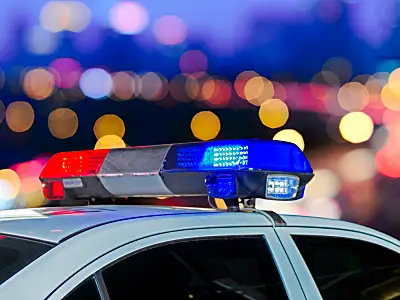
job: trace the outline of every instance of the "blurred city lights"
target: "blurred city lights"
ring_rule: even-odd
[[[42,27],[46,30],[50,32],[59,32],[67,28],[70,16],[70,13],[68,5],[66,2],[56,1],[48,1],[43,7],[40,13],[40,23]]]
[[[125,1],[120,2],[116,2],[110,10],[109,16],[110,24],[113,29],[121,34],[137,34],[144,30],[148,24],[149,20],[147,9],[142,5],[137,2]]]
[[[8,126],[12,131],[19,132],[23,132],[29,130],[33,124],[34,120],[34,111],[32,107],[28,102],[20,101],[15,101],[8,105],[6,112],[6,122]]]
[[[82,75],[79,81],[79,85],[82,91],[86,96],[96,100],[103,99],[109,95],[112,91],[113,87],[113,81],[111,75],[106,71],[100,68],[93,68],[85,71]]]
[[[141,76],[141,90],[140,95],[145,99],[151,101],[158,100],[162,100],[160,99],[164,98],[168,91],[168,86],[167,88],[168,83],[166,79],[161,75],[153,72],[148,72]]]
[[[97,141],[95,146],[94,148],[95,150],[100,149],[107,149],[120,148],[124,148],[127,146],[126,145],[123,140],[119,136],[115,135],[106,135],[104,136],[103,136]]]
[[[190,75],[188,75],[185,84],[185,88],[187,95],[190,99],[196,99],[198,96],[200,92],[200,84],[198,79],[197,78]]]
[[[166,45],[176,45],[180,44],[185,41],[187,36],[188,32],[186,25],[182,19],[176,16],[172,15],[168,15],[160,18],[154,23],[153,30],[154,36],[158,43]]]
[[[203,99],[208,101],[207,103],[213,106],[223,107],[223,106],[227,105],[231,97],[232,90],[231,85],[228,81],[221,79],[209,79],[204,83],[202,91],[203,93]],[[207,82],[208,88],[210,90],[205,89],[205,87]]]
[[[84,30],[89,24],[91,20],[91,16],[92,16],[90,8],[84,3],[80,1],[69,1],[71,2],[66,2],[68,3],[69,11],[69,16],[68,25],[66,29],[73,32],[80,32]]]
[[[395,94],[389,84],[385,84],[387,85],[384,85],[381,91],[381,97],[383,105],[387,108],[394,111],[400,111],[400,95]]]
[[[0,99],[0,123],[2,123],[5,117],[6,111],[6,109],[4,104]]]
[[[125,135],[125,125],[122,119],[119,117],[115,115],[111,114],[106,114],[97,119],[94,126],[93,130],[96,137],[98,139],[102,138],[102,137],[110,135],[111,136],[117,136],[121,138]],[[107,138],[105,141],[107,142]]]
[[[289,202],[275,201],[260,199],[256,199],[256,208],[262,210],[270,210],[275,212],[279,214],[294,215],[303,215],[303,213],[300,208],[297,202]]]
[[[82,72],[80,63],[72,58],[60,58],[53,61],[50,65],[50,70],[54,76],[56,85],[61,88],[72,88],[77,85]]]
[[[46,30],[50,32],[59,32],[65,30],[76,32],[79,32],[85,29],[90,22],[91,18],[91,12],[88,6],[82,2],[78,1],[48,1],[43,7],[40,14],[40,23],[42,27]]]
[[[326,199],[335,198],[338,194],[341,187],[341,183],[338,177],[332,170],[326,169],[316,169],[314,172],[314,178],[310,182],[305,190],[305,198],[310,199]]]
[[[275,137],[274,135],[273,140],[278,140],[292,143],[296,145],[304,152],[305,144],[304,140],[301,134],[295,130],[291,129],[284,129],[275,134]]]
[[[284,126],[287,121],[289,117],[289,111],[287,106],[284,102],[279,99],[269,99],[262,104],[259,110],[259,117],[262,123],[266,126],[273,129],[278,128]]]
[[[45,55],[50,54],[54,52],[58,46],[58,36],[54,33],[46,31],[40,26],[33,26],[28,29],[26,33],[25,40],[26,48],[31,52],[38,55]]]
[[[170,80],[170,85],[169,83],[170,88],[169,91],[171,95],[176,101],[183,102],[188,102],[192,100],[192,99],[196,97],[199,91],[198,90],[196,95],[194,95],[191,91],[192,86],[189,85],[194,85],[197,81],[194,77],[189,83],[189,78],[186,76],[182,74],[178,74]],[[191,95],[189,96],[189,92],[187,91],[190,91]]]
[[[351,112],[344,116],[341,120],[339,124],[339,130],[343,138],[347,141],[351,143],[360,143],[368,141],[372,135],[374,130],[374,125],[371,117],[366,114],[362,112]]]
[[[48,126],[51,133],[54,137],[61,139],[65,139],[73,136],[76,132],[78,128],[78,118],[75,112],[70,109],[66,108],[60,108],[51,112],[48,118]]]
[[[254,71],[243,71],[237,76],[235,81],[234,83],[234,87],[235,91],[240,98],[247,100],[247,98],[245,94],[245,87],[248,81],[253,78],[255,77],[259,77],[259,74]]]
[[[15,199],[18,195],[20,191],[21,187],[21,182],[19,177],[17,173],[10,169],[4,169],[0,171],[0,210],[9,209],[13,206]]]
[[[113,81],[112,90],[113,96],[120,100],[128,100],[133,98],[135,93],[135,81],[133,77],[129,73],[125,72],[119,72],[112,74],[112,83]]]
[[[338,169],[340,174],[344,181],[352,183],[361,182],[372,179],[376,174],[376,170],[374,162],[375,156],[373,152],[370,149],[362,148],[350,151],[341,157],[338,163]]]
[[[27,96],[33,99],[40,100],[46,99],[53,93],[55,86],[55,82],[53,74],[45,69],[41,68],[37,68],[29,71],[26,73],[23,79],[23,88]]]
[[[21,183],[20,179],[18,175],[14,170],[10,169],[2,169],[4,170],[0,170],[0,179],[7,182],[9,184],[7,193],[0,192],[0,199],[3,200],[10,200],[16,198],[21,188]]]
[[[369,94],[367,88],[363,84],[356,82],[347,83],[340,88],[337,96],[340,106],[344,109],[348,111],[358,111],[364,109],[368,103],[369,98]]]
[[[187,73],[206,72],[208,67],[208,60],[204,53],[199,50],[189,50],[182,54],[182,55],[179,62],[180,69],[182,73]]]
[[[341,57],[331,57],[333,58],[328,59],[323,66],[323,71],[329,71],[330,73],[322,72],[322,75],[328,83],[331,78],[331,74],[332,73],[334,74],[339,78],[341,84],[345,83],[345,82],[349,81],[352,76],[353,71],[351,63],[346,59]]]
[[[312,198],[307,200],[305,203],[305,209],[307,213],[307,215],[334,219],[340,219],[341,215],[342,215],[342,211],[337,201],[333,199],[329,198]]]
[[[276,81],[273,81],[272,84],[273,84],[274,94],[274,98],[277,98],[282,100],[285,101],[287,97],[287,92],[284,86],[280,83]]]
[[[400,97],[400,68],[398,68],[392,71],[388,79],[388,85],[393,94],[398,98]]]
[[[203,111],[196,114],[193,118],[190,125],[193,135],[197,138],[201,140],[211,140],[216,138],[221,128],[220,121],[217,115],[209,111]]]
[[[370,140],[370,142],[371,148],[375,151],[377,151],[383,148],[386,144],[388,140],[389,134],[387,127],[383,126],[381,126],[375,130]]]
[[[250,78],[247,82],[244,89],[244,94],[246,98],[250,103],[254,105],[259,106],[265,101],[274,97],[274,87],[271,81],[261,76]]]
[[[371,76],[365,85],[366,89],[368,90],[369,96],[369,101],[368,106],[374,109],[379,109],[383,108],[383,104],[382,102],[381,95],[382,89],[385,83],[385,81],[374,76]]]

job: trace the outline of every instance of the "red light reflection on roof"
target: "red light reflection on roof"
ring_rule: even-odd
[[[0,235],[0,240],[6,238],[6,236],[2,235]]]
[[[84,215],[84,213],[83,211],[71,210],[57,210],[53,211],[49,211],[45,213],[48,215]]]

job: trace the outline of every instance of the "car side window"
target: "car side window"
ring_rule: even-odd
[[[90,300],[101,300],[97,287],[93,279],[91,278],[85,281],[76,287],[70,294],[66,296],[63,300],[83,300],[81,299]]]
[[[309,269],[324,300],[351,299],[355,300],[360,299],[366,300],[371,299],[400,299],[399,286],[400,288],[400,254],[383,247],[366,241],[337,237],[309,236],[298,235],[293,237],[294,241],[297,246]]]
[[[238,237],[203,239],[192,240],[168,244],[145,250],[125,258],[107,268],[103,272],[103,277],[111,300],[138,299],[219,299],[260,299],[288,299],[278,271],[265,240],[262,236],[252,237]]]

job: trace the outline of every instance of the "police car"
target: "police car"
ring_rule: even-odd
[[[254,199],[272,199],[278,201],[292,201],[302,197],[306,186],[313,176],[313,171],[302,151],[293,144],[275,141],[251,140],[224,141],[60,153],[52,157],[42,171],[41,179],[46,198],[66,203],[84,201],[91,205],[83,206],[48,207],[6,211],[0,215],[0,299],[20,300],[29,299],[97,299],[258,299],[400,299],[400,243],[395,239],[371,229],[342,221],[318,218],[281,215],[255,209]],[[172,196],[192,197],[201,196],[209,199],[211,206],[216,198],[225,200],[227,210],[134,205],[110,205],[104,203],[150,197],[168,197]]]

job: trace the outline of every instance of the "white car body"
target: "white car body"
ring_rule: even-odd
[[[162,244],[194,239],[236,236],[264,236],[275,262],[289,299],[303,300],[321,300],[322,296],[304,260],[292,238],[292,234],[301,235],[337,237],[372,243],[397,253],[400,261],[400,242],[392,237],[368,228],[343,221],[309,217],[282,215],[283,222],[275,221],[268,213],[258,212],[222,212],[211,210],[141,206],[90,206],[86,207],[42,208],[7,211],[0,214],[0,234],[36,240],[54,245],[53,248],[29,264],[0,285],[0,299],[24,300],[63,299],[81,283],[88,278],[93,276],[102,299],[114,299],[108,295],[107,286],[102,279],[101,270],[116,261],[130,254]]]

